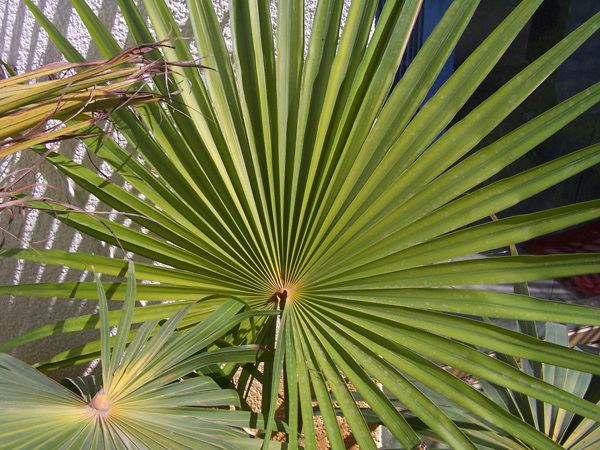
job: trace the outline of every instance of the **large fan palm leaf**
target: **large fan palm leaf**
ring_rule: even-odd
[[[157,90],[167,96],[174,91],[171,106],[151,105],[116,112],[114,120],[137,156],[108,139],[87,142],[97,155],[112,165],[135,188],[131,193],[60,155],[50,155],[50,162],[92,194],[148,230],[148,234],[46,201],[36,204],[80,231],[156,262],[138,265],[137,278],[159,283],[139,285],[139,299],[190,302],[205,295],[224,293],[245,299],[252,308],[280,309],[281,318],[257,321],[258,339],[267,349],[263,379],[263,407],[274,417],[283,372],[289,442],[313,449],[317,444],[312,417],[322,416],[330,446],[340,448],[344,442],[337,417],[340,409],[360,448],[374,448],[369,426],[372,421],[385,424],[407,449],[422,442],[416,427],[399,412],[399,403],[454,448],[475,448],[475,443],[420,385],[424,385],[493,426],[504,439],[537,448],[559,448],[548,438],[441,368],[449,365],[513,391],[527,394],[598,422],[600,408],[481,351],[487,350],[599,374],[598,358],[478,320],[482,317],[600,325],[599,310],[495,291],[450,287],[513,283],[600,271],[598,254],[480,258],[462,261],[462,257],[516,243],[600,217],[599,200],[489,222],[485,219],[600,162],[600,146],[596,144],[494,183],[485,182],[600,101],[600,83],[591,86],[486,146],[479,144],[600,27],[600,14],[591,17],[455,124],[454,118],[534,14],[541,1],[521,1],[430,99],[425,98],[477,7],[478,1],[455,0],[398,83],[392,84],[422,2],[417,0],[388,1],[372,29],[376,2],[353,0],[345,16],[343,0],[319,1],[309,34],[305,29],[303,0],[279,0],[274,23],[268,1],[231,1],[231,51],[226,44],[210,0],[188,1],[195,46],[207,71],[182,63],[155,81]],[[141,44],[156,39],[170,42],[161,52],[168,61],[190,61],[194,57],[164,1],[144,1],[153,32],[132,0],[118,1],[133,36]],[[95,265],[105,274],[122,275],[125,263],[91,255],[11,249],[3,255],[81,269]],[[94,298],[93,285],[85,283],[1,287],[0,292],[22,295]],[[72,2],[105,57],[122,50],[84,1]],[[99,344],[94,342],[48,361],[47,369],[92,358]],[[83,59],[30,2],[26,1],[69,60]],[[172,314],[172,303],[139,309],[133,319],[143,321]],[[218,299],[192,306],[184,325],[201,320],[217,307]],[[8,348],[57,333],[51,326],[30,331],[4,345]],[[69,318],[61,324],[62,332],[97,326],[87,318]],[[124,288],[116,281],[107,291],[113,300],[123,299]]]

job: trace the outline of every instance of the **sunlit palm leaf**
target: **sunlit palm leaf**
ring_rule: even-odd
[[[203,63],[214,71],[179,66],[156,80],[156,90],[166,95],[169,89],[178,91],[171,109],[154,104],[138,108],[142,122],[123,109],[113,116],[117,126],[147,164],[143,164],[108,139],[92,147],[142,195],[143,200],[64,158],[53,154],[49,160],[83,187],[151,232],[147,235],[86,214],[70,212],[48,201],[38,205],[68,224],[92,236],[171,267],[167,269],[140,266],[139,280],[160,281],[160,286],[140,286],[148,297],[192,300],[213,292],[237,295],[254,308],[274,308],[282,312],[278,327],[273,317],[257,324],[259,343],[274,351],[264,353],[263,406],[273,419],[282,376],[284,372],[289,442],[315,448],[314,415],[322,415],[330,445],[336,448],[343,443],[336,415],[341,410],[360,448],[374,448],[366,417],[371,410],[408,449],[422,442],[414,421],[407,421],[377,385],[376,380],[428,428],[454,448],[468,449],[485,436],[466,435],[438,399],[453,402],[498,432],[536,448],[558,448],[555,442],[439,367],[447,364],[513,391],[526,394],[598,422],[600,407],[480,352],[484,349],[599,374],[598,358],[478,321],[479,317],[599,324],[598,310],[484,290],[450,289],[452,285],[510,283],[600,271],[600,255],[517,256],[457,261],[453,259],[504,246],[600,217],[597,200],[478,225],[473,225],[600,162],[600,147],[596,144],[495,183],[483,183],[600,101],[600,83],[591,86],[482,149],[477,145],[600,27],[600,14],[595,15],[528,66],[459,122],[451,122],[532,16],[542,0],[522,1],[424,105],[420,106],[479,3],[473,0],[455,0],[398,84],[391,84],[422,2],[415,0],[388,0],[371,35],[375,1],[353,0],[340,36],[343,1],[319,1],[306,50],[304,46],[303,0],[279,0],[274,35],[267,1],[231,1],[233,55],[231,59],[210,0],[188,1],[196,45]],[[170,39],[173,46],[162,49],[167,60],[189,60],[193,57],[164,1],[143,1],[157,39]],[[95,263],[116,276],[123,268],[101,257],[12,250],[4,255],[89,270]],[[121,49],[83,0],[72,2],[106,58]],[[5,286],[1,292],[27,295],[95,298],[90,286]],[[132,34],[141,43],[153,36],[132,0],[118,1]],[[48,21],[43,24],[70,60],[82,59]],[[190,320],[202,320],[215,306],[198,304]],[[47,328],[33,331],[16,345],[56,333]],[[83,361],[100,349],[96,343],[78,350]],[[154,306],[153,314],[172,315],[171,304]],[[66,332],[87,326],[73,319]],[[114,299],[123,299],[123,288],[114,287]],[[425,394],[418,386],[427,386],[435,395]]]
[[[540,401],[533,397],[523,396],[487,381],[480,381],[483,392],[498,405],[526,422],[546,435],[566,449],[591,449],[596,447],[600,441],[597,421],[577,416],[568,411]],[[597,394],[593,388],[592,374],[545,364],[539,367],[540,371],[536,372],[535,362],[522,358],[518,363],[520,370],[529,375],[542,380],[581,398],[597,399]],[[455,405],[446,404],[444,408],[447,413],[454,416],[461,425],[461,429],[484,449],[526,449],[530,448],[506,436],[500,436],[492,424],[487,426],[463,409],[457,409]],[[545,328],[545,340],[563,346],[569,345],[566,326],[555,324],[547,324]],[[423,434],[431,433],[430,438],[437,439],[436,435],[429,430],[422,429]]]
[[[139,328],[131,344],[126,346],[132,322],[136,296],[135,275],[130,265],[126,296],[118,325],[118,332],[110,347],[110,326],[108,318],[108,306],[102,284],[98,282],[97,291],[100,300],[101,342],[100,360],[102,368],[100,381],[93,376],[70,380],[77,394],[7,354],[0,354],[0,431],[3,448],[181,448],[261,448],[262,442],[249,437],[240,427],[261,426],[248,413],[228,410],[230,405],[239,406],[239,398],[235,391],[220,388],[213,379],[202,374],[202,369],[212,364],[227,362],[244,363],[256,360],[258,346],[230,347],[222,350],[202,351],[243,319],[245,314],[238,314],[245,304],[233,300],[222,305],[214,315],[185,332],[174,332],[191,307],[181,309],[159,328],[158,321],[149,321]]]

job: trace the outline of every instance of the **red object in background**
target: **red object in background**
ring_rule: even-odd
[[[600,252],[600,221],[565,231],[560,233],[534,239],[525,243],[524,247],[527,253],[536,255],[549,254],[572,253],[583,253]],[[600,294],[600,274],[592,274],[588,275],[576,276],[565,278],[560,280],[563,284],[577,292],[588,295],[596,295]]]

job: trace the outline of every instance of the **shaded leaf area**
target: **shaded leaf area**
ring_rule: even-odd
[[[534,397],[509,390],[499,385],[485,381],[480,381],[482,392],[499,406],[546,435],[562,448],[569,449],[588,449],[595,448],[600,440],[597,421],[588,419],[551,404],[541,401]],[[541,363],[522,358],[519,362],[519,370],[535,379],[542,380],[575,396],[595,402],[599,399],[596,388],[597,376],[588,373]],[[445,411],[461,424],[461,428],[481,449],[524,449],[529,447],[500,435],[495,424],[484,423],[469,411],[440,399],[440,404]],[[545,325],[545,341],[564,346],[568,345],[567,329],[564,325],[549,324]],[[407,420],[422,428],[424,434],[437,443],[440,437],[423,423],[417,424],[409,413]],[[438,394],[421,384],[421,389],[433,396]],[[497,356],[514,365],[516,360],[508,358],[504,355]]]
[[[521,1],[427,102],[422,103],[476,9],[477,0],[455,0],[397,84],[392,83],[422,2],[418,0],[387,1],[371,34],[376,1],[354,0],[342,25],[343,0],[319,1],[306,49],[303,0],[279,0],[274,33],[268,1],[231,1],[232,54],[228,51],[211,1],[188,1],[195,45],[209,71],[181,64],[155,80],[152,87],[164,98],[177,91],[169,105],[151,104],[116,111],[111,117],[136,154],[108,139],[87,141],[92,151],[109,164],[134,188],[128,191],[63,156],[51,153],[47,159],[84,189],[148,230],[147,234],[45,200],[34,205],[83,233],[160,264],[138,264],[139,299],[176,301],[137,309],[132,320],[139,323],[173,315],[178,304],[190,305],[181,327],[194,327],[219,306],[219,297],[195,304],[207,295],[236,296],[254,310],[270,310],[231,338],[240,343],[255,342],[266,349],[258,365],[246,368],[239,380],[240,392],[252,378],[262,382],[262,410],[268,417],[265,435],[270,437],[281,391],[289,447],[316,448],[315,415],[323,422],[330,447],[344,446],[337,415],[342,414],[360,448],[375,448],[369,426],[374,417],[387,426],[405,449],[419,446],[427,428],[453,448],[478,449],[490,429],[504,448],[561,448],[546,433],[441,368],[451,366],[518,396],[530,397],[593,422],[600,421],[600,408],[565,387],[526,372],[515,361],[525,360],[598,375],[599,357],[541,340],[531,332],[532,320],[599,325],[599,310],[533,298],[522,288],[517,295],[484,289],[480,285],[524,283],[533,280],[599,272],[600,256],[596,253],[463,259],[470,255],[518,243],[600,217],[600,201],[594,200],[514,217],[504,217],[502,211],[600,163],[600,144],[591,145],[526,171],[486,184],[503,170],[600,101],[600,86],[597,82],[483,147],[478,145],[600,27],[598,13],[545,52],[459,121],[452,121],[534,14],[542,0]],[[133,0],[119,0],[119,7],[138,44],[168,39],[169,45],[145,57],[177,61],[192,61],[189,48],[164,0],[143,1],[154,35]],[[88,270],[92,268],[117,277],[124,275],[128,263],[95,256],[54,251],[6,249],[3,256]],[[97,298],[92,284],[3,286],[2,294]],[[71,1],[105,58],[123,51],[83,0]],[[4,345],[6,349],[55,334],[96,327],[97,319],[89,315],[34,330]],[[43,361],[48,369],[91,359],[103,348],[99,341]],[[83,61],[81,56],[30,1],[25,1],[69,61]],[[474,434],[466,422],[443,406],[449,403],[468,412],[482,424]],[[520,319],[523,332],[513,332],[493,324],[487,318]],[[123,300],[126,290],[118,280],[107,287],[111,300]],[[117,314],[105,320],[116,324]]]
[[[8,354],[0,354],[0,432],[2,436],[2,448],[91,448],[95,449],[154,448],[195,448],[218,449],[261,448],[262,442],[249,436],[241,427],[262,427],[259,419],[246,412],[230,410],[230,406],[239,406],[239,397],[234,390],[221,388],[212,378],[203,374],[211,365],[227,363],[247,363],[255,360],[259,350],[257,346],[238,346],[209,350],[220,336],[244,320],[244,304],[234,299],[224,303],[213,315],[185,332],[175,332],[182,318],[188,313],[189,307],[181,309],[159,327],[159,321],[148,321],[138,329],[134,339],[127,345],[136,297],[135,276],[132,264],[129,270],[126,296],[114,341],[110,342],[111,327],[108,318],[108,305],[102,284],[98,282],[97,293],[100,300],[101,344],[100,354],[101,374],[66,380],[68,389]]]
[[[567,410],[559,408],[554,405],[543,403],[533,397],[506,396],[507,392],[493,384],[482,384],[485,393],[504,408],[517,414],[533,426],[567,449],[579,449],[592,448],[600,444],[600,434],[598,430],[599,422],[578,416]],[[598,402],[598,395],[594,386],[598,381],[597,375],[536,362],[523,359],[520,363],[521,371],[573,394],[578,397],[587,399],[594,402]],[[547,324],[545,328],[545,341],[564,346],[568,346],[568,334],[565,326],[556,324]]]

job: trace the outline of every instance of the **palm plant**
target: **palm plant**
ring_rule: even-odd
[[[578,450],[583,449],[592,449],[600,444],[600,431],[598,423],[578,416],[549,404],[543,404],[534,398],[512,394],[500,387],[484,382],[482,386],[484,393],[505,409],[520,417],[525,421],[546,435],[566,449]],[[544,381],[582,398],[592,395],[592,401],[598,401],[597,394],[591,387],[593,378],[591,374],[552,366],[524,359],[518,362],[518,366],[524,373]],[[545,328],[545,341],[564,346],[568,346],[568,335],[565,325],[547,324]]]
[[[371,34],[376,1],[353,0],[343,23],[343,0],[319,0],[306,49],[303,0],[278,0],[274,28],[268,1],[231,1],[232,51],[228,51],[211,0],[188,1],[196,48],[210,70],[178,66],[166,77],[155,77],[155,90],[165,96],[176,90],[180,95],[170,107],[151,104],[116,112],[112,118],[135,152],[135,156],[108,138],[90,148],[134,187],[130,192],[57,153],[47,159],[83,188],[149,231],[144,233],[46,201],[36,205],[84,233],[161,264],[137,263],[138,297],[144,300],[178,300],[142,308],[133,319],[138,322],[169,316],[180,304],[193,303],[182,326],[202,321],[218,307],[219,300],[192,303],[207,294],[234,295],[253,308],[277,311],[281,316],[256,319],[257,341],[266,348],[261,371],[246,371],[239,380],[240,390],[252,376],[263,382],[262,408],[271,423],[282,390],[289,446],[317,447],[313,416],[321,415],[331,448],[344,447],[337,416],[342,414],[360,448],[375,448],[368,423],[384,423],[406,449],[421,444],[418,428],[402,417],[392,396],[452,448],[473,449],[476,444],[421,385],[522,443],[537,448],[561,448],[548,437],[440,367],[446,365],[594,421],[600,421],[600,407],[481,351],[486,350],[599,375],[599,358],[481,321],[481,317],[600,325],[600,310],[485,289],[451,287],[521,282],[600,271],[600,254],[517,256],[455,260],[460,257],[522,241],[599,217],[600,201],[596,200],[494,221],[478,222],[600,162],[600,144],[593,145],[492,184],[483,183],[600,101],[600,84],[593,85],[483,148],[476,146],[600,26],[600,13],[593,16],[500,88],[459,122],[450,123],[541,4],[541,0],[522,1],[478,47],[429,101],[421,104],[478,5],[476,0],[455,0],[400,81],[394,86],[394,77],[422,1],[388,0]],[[120,9],[136,42],[170,41],[161,51],[167,61],[192,61],[189,48],[164,0],[143,1],[152,29],[132,0],[119,0]],[[121,275],[127,266],[121,261],[92,255],[51,250],[6,249],[3,256]],[[2,286],[2,294],[97,298],[92,283]],[[107,58],[122,50],[84,0],[71,0],[100,50]],[[33,330],[4,344],[4,350],[53,335],[97,326],[87,315]],[[47,370],[92,359],[102,344],[93,342],[40,363]],[[29,0],[25,1],[68,59],[76,63],[84,59]],[[126,288],[118,280],[107,286],[111,300],[122,300]]]
[[[550,438],[565,449],[580,450],[597,448],[600,441],[599,423],[573,414],[568,411],[540,401],[533,397],[523,395],[482,380],[480,389],[491,399],[505,410],[518,417]],[[500,358],[530,376],[544,381],[581,398],[585,398],[594,402],[598,401],[597,378],[588,373],[562,368],[525,359],[516,360],[505,355],[496,355]],[[505,434],[489,425],[483,423],[469,412],[448,403],[440,397],[438,402],[445,410],[461,427],[480,449],[500,449],[523,450],[531,448]],[[566,326],[558,324],[544,324],[544,341],[564,346],[568,346],[568,335]],[[420,432],[434,441],[438,441],[438,437],[422,423],[415,422],[415,426],[420,427]],[[429,390],[429,395],[436,397],[436,393]],[[409,412],[407,418],[414,421]]]
[[[240,312],[246,306],[238,300],[228,300],[213,316],[184,332],[174,331],[190,307],[183,308],[161,326],[158,321],[148,321],[138,329],[132,342],[127,346],[134,311],[136,287],[133,265],[130,264],[125,299],[116,336],[111,338],[106,295],[102,284],[97,280],[101,330],[101,377],[98,381],[92,374],[69,381],[70,390],[8,354],[0,354],[0,423],[1,447],[15,449],[57,448],[72,449],[177,448],[218,449],[261,448],[262,441],[250,438],[242,427],[257,426],[257,420],[244,411],[231,411],[229,405],[240,405],[236,390],[220,388],[209,376],[203,375],[202,371],[217,363],[244,363],[256,360],[257,346],[234,346],[206,351],[222,335],[254,313]]]

